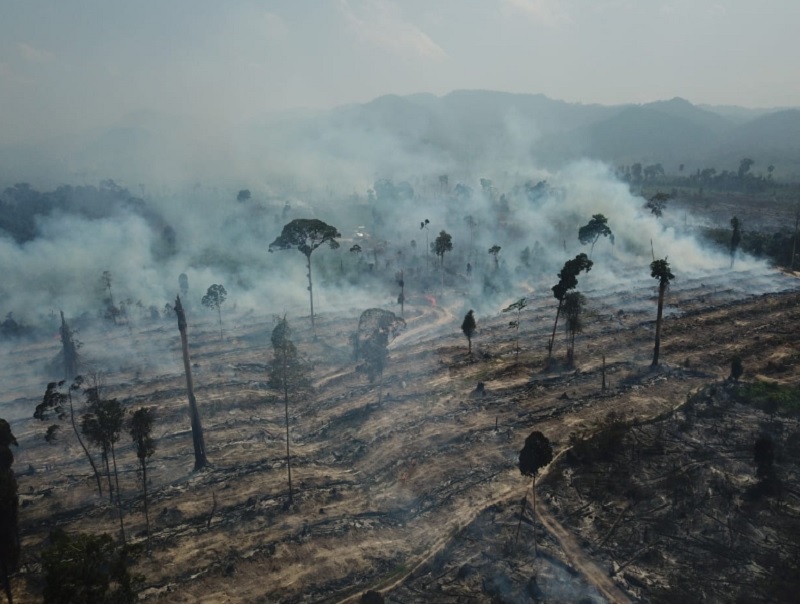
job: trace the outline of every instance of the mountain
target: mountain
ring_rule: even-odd
[[[351,104],[324,111],[297,111],[268,114],[224,131],[191,119],[146,112],[134,114],[105,130],[63,140],[0,147],[0,185],[21,181],[74,182],[76,178],[91,182],[109,178],[134,184],[149,182],[276,181],[317,186],[323,181],[352,188],[382,177],[405,179],[439,171],[474,179],[476,174],[539,167],[554,169],[580,158],[598,159],[615,165],[635,163],[660,163],[670,172],[683,163],[687,171],[708,167],[735,170],[743,157],[752,157],[758,166],[774,165],[776,179],[800,178],[800,111],[699,106],[679,97],[643,104],[605,105],[568,103],[538,94],[519,94],[482,90],[458,90],[440,97],[429,94],[385,95],[363,104]]]

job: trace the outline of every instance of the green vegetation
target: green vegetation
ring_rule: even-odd
[[[741,402],[753,405],[771,414],[779,413],[788,414],[800,413],[800,386],[785,385],[774,382],[757,381],[746,384],[741,384],[738,390],[738,395]]]

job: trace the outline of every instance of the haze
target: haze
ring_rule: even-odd
[[[630,0],[457,0],[421,1],[359,0],[191,1],[122,3],[99,0],[0,0],[0,143],[11,144],[110,126],[132,114],[143,111],[199,119],[210,131],[243,123],[266,112],[302,108],[328,108],[351,102],[365,102],[380,95],[428,92],[441,96],[454,89],[488,89],[541,94],[571,102],[612,104],[650,101],[681,96],[696,104],[728,104],[755,107],[800,106],[800,79],[796,78],[800,43],[795,30],[800,18],[800,4],[793,0],[703,2],[676,0],[641,2]]]

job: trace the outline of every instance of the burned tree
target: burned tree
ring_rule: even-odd
[[[371,384],[378,381],[378,403],[382,403],[382,394],[383,374],[388,356],[387,346],[405,326],[405,321],[390,311],[377,308],[364,310],[360,317],[357,332],[353,335],[354,357],[358,363],[356,370],[366,374]]]
[[[527,305],[528,301],[526,297],[523,297],[506,307],[500,312],[511,312],[516,311],[516,318],[509,322],[508,327],[515,330],[515,359],[518,360],[519,350],[519,338],[520,316],[521,312]]]
[[[405,287],[404,272],[405,271],[401,270],[396,274],[397,283],[400,288],[400,292],[397,299],[398,304],[401,306],[401,316],[405,315],[404,314],[405,295],[404,292]]]
[[[550,463],[553,458],[553,451],[549,440],[539,431],[533,431],[526,439],[523,449],[520,451],[518,467],[523,476],[529,476],[532,478],[531,487],[533,494],[533,502],[534,520],[536,511],[536,497],[535,484],[536,476],[539,470]],[[527,490],[522,502],[522,509],[520,517],[520,523],[524,514],[527,499]],[[534,523],[534,550],[536,556],[536,547],[535,522]],[[519,534],[519,526],[518,524],[517,538]]]
[[[651,272],[651,276],[659,280],[659,291],[657,313],[654,355],[651,366],[656,367],[659,363],[659,358],[664,296],[670,281],[676,277],[671,272],[671,270],[666,258],[655,260],[650,264]]]
[[[99,472],[93,458],[81,437],[75,418],[75,413],[73,401],[73,393],[80,391],[84,380],[81,376],[77,376],[73,382],[67,387],[66,393],[62,392],[65,382],[51,382],[47,385],[42,402],[35,407],[34,418],[45,422],[53,413],[60,420],[65,420],[68,416],[75,435],[93,471],[98,490],[98,494],[102,497],[102,484]],[[50,443],[56,440],[56,435],[60,427],[57,423],[49,427],[45,436],[45,440]]]
[[[468,354],[471,355],[471,344],[472,338],[476,330],[477,325],[474,316],[474,311],[470,309],[465,316],[461,326],[461,329],[468,341]]]
[[[220,333],[220,341],[223,337],[221,315],[221,307],[226,300],[227,296],[227,292],[223,286],[218,284],[212,284],[208,289],[201,301],[202,305],[209,309],[216,310],[218,314],[219,327]]]
[[[208,464],[205,448],[203,430],[195,396],[194,394],[190,360],[188,348],[187,325],[184,310],[181,304],[180,296],[177,296],[174,309],[176,313],[181,340],[183,358],[187,388],[195,462],[194,469],[196,471],[201,469]]]
[[[152,409],[141,407],[132,414],[129,423],[129,433],[133,442],[139,464],[140,479],[142,485],[147,536],[148,542],[150,538],[150,530],[148,500],[148,481],[147,470],[149,458],[155,453],[155,443],[151,435],[154,421],[154,413]]]
[[[567,293],[571,290],[577,287],[577,277],[582,271],[589,272],[593,266],[593,262],[589,259],[585,253],[580,253],[573,259],[567,261],[562,269],[559,273],[559,282],[551,288],[554,296],[559,302],[553,330],[548,346],[548,358],[552,358],[552,352],[559,318]]]
[[[312,253],[323,244],[327,243],[331,249],[337,249],[339,245],[335,238],[341,237],[341,233],[334,227],[318,219],[295,219],[284,226],[281,234],[269,246],[269,253],[276,250],[297,249],[306,257],[309,295],[312,327],[312,331],[316,334],[315,325],[313,299],[313,290],[311,260]]]
[[[64,373],[64,379],[68,381],[74,379],[78,374],[78,356],[77,351],[79,344],[76,340],[72,331],[69,327],[65,319],[63,311],[60,312],[61,320],[60,334],[62,345],[62,353]]]
[[[302,361],[294,344],[290,338],[291,332],[285,316],[278,321],[270,336],[273,349],[273,358],[269,365],[269,386],[283,395],[285,414],[286,440],[286,458],[288,485],[288,496],[287,505],[291,505],[293,501],[293,494],[291,468],[289,414],[289,406],[290,396],[295,396],[310,388],[306,364]]]
[[[594,246],[601,236],[610,238],[612,245],[614,244],[614,236],[607,224],[608,220],[603,214],[595,214],[587,224],[579,228],[578,234],[580,243],[584,245],[591,244],[589,257],[591,258]]]
[[[18,523],[18,510],[19,506],[18,487],[12,467],[14,458],[10,445],[19,446],[6,419],[0,419],[0,574],[2,578],[4,590],[9,604],[13,604],[10,580],[10,576],[16,569],[19,563],[20,551],[20,543]]]

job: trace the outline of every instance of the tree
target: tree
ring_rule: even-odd
[[[149,408],[141,407],[132,414],[129,423],[129,433],[133,442],[139,464],[140,476],[143,491],[144,509],[148,542],[150,538],[150,531],[148,501],[148,482],[147,469],[149,458],[155,453],[155,443],[151,435],[154,421],[154,411]]]
[[[601,236],[610,238],[612,245],[614,244],[614,236],[607,224],[608,220],[603,214],[595,214],[587,224],[579,228],[579,239],[581,244],[585,245],[590,243],[591,245],[589,257],[591,258],[595,244]]]
[[[75,418],[75,413],[72,395],[81,389],[84,380],[81,376],[77,376],[67,389],[66,393],[62,392],[65,381],[48,383],[42,402],[35,407],[34,418],[45,422],[53,412],[58,419],[63,421],[67,416],[66,406],[68,407],[69,419],[75,435],[93,471],[98,490],[98,494],[102,497],[102,485],[99,472],[93,458],[81,437]],[[50,443],[56,440],[56,433],[60,426],[54,424],[49,427],[45,436],[45,440]]]
[[[238,192],[237,197],[237,201],[241,203],[247,201],[251,199],[251,193],[249,189],[243,189]]]
[[[18,524],[18,512],[19,506],[18,487],[12,467],[14,458],[10,445],[19,446],[11,430],[10,424],[4,419],[0,419],[0,575],[2,575],[3,587],[9,604],[13,604],[13,600],[10,582],[10,576],[16,569],[19,563],[20,551],[20,542]]]
[[[201,301],[202,305],[210,309],[216,310],[218,312],[218,316],[220,332],[220,341],[223,337],[221,315],[221,306],[226,300],[227,296],[227,292],[223,286],[218,284],[213,284],[208,289],[206,295],[204,295]]]
[[[420,229],[422,230],[424,229],[426,233],[426,271],[429,267],[429,259],[428,250],[430,246],[429,243],[429,232],[428,225],[430,224],[430,220],[426,218],[425,220],[420,222]]]
[[[741,240],[741,222],[735,215],[730,221],[732,231],[730,243],[731,269],[733,268],[735,256]]]
[[[567,362],[570,364],[574,363],[574,353],[575,339],[576,333],[582,332],[582,313],[585,302],[585,297],[579,292],[570,292],[565,295],[563,310],[566,319],[565,326],[567,334],[570,339],[567,352]]]
[[[88,441],[100,448],[107,475],[110,499],[113,503],[114,488],[111,481],[111,467],[113,466],[114,483],[116,490],[116,501],[119,513],[120,527],[123,544],[125,540],[124,525],[115,452],[115,444],[118,440],[123,427],[125,413],[124,409],[117,399],[101,399],[98,386],[96,385],[88,390],[89,403],[87,407],[87,413],[82,416],[81,428]],[[108,464],[111,458],[112,464]]]
[[[499,261],[498,257],[502,247],[496,244],[488,249],[488,253],[493,256],[494,263],[495,267],[495,271],[497,271],[499,267]]]
[[[508,323],[510,328],[515,330],[515,338],[516,342],[515,349],[515,359],[518,360],[519,350],[519,337],[520,315],[521,311],[527,306],[528,301],[526,297],[523,297],[501,310],[503,313],[516,311],[516,318]]]
[[[432,250],[440,259],[440,266],[443,266],[443,259],[446,252],[452,251],[453,247],[452,240],[452,236],[445,231],[443,229],[431,245]]]
[[[354,349],[354,357],[358,363],[356,370],[365,373],[371,384],[378,380],[378,403],[382,403],[382,394],[383,374],[388,356],[388,345],[406,325],[405,320],[389,311],[378,308],[364,310],[360,316],[357,330],[353,337]]]
[[[659,292],[657,313],[654,355],[651,366],[656,367],[659,363],[659,357],[663,308],[664,298],[665,292],[671,280],[675,278],[671,271],[667,258],[652,261],[650,266],[651,272],[651,277],[659,280]]]
[[[474,316],[474,310],[469,310],[465,316],[461,326],[461,329],[468,341],[468,354],[471,355],[471,343],[472,337],[476,329],[476,322]]]
[[[307,266],[308,288],[310,300],[312,330],[316,336],[313,301],[313,290],[311,264],[311,256],[314,251],[326,242],[331,249],[337,249],[339,245],[335,238],[341,237],[341,233],[335,228],[318,219],[295,219],[284,226],[281,234],[269,246],[269,251],[292,249],[298,249],[306,258]]]
[[[535,519],[536,507],[536,497],[535,484],[536,476],[539,470],[550,463],[553,458],[553,451],[549,440],[539,431],[534,431],[526,438],[524,446],[520,452],[518,466],[522,475],[532,477],[531,487],[533,494],[533,510]],[[520,517],[520,522],[524,513],[527,496],[527,490],[522,503],[522,511]],[[534,547],[536,552],[535,522],[534,524]],[[519,533],[519,526],[518,524],[517,537]]]
[[[285,316],[278,321],[270,336],[273,349],[273,358],[269,366],[269,386],[283,394],[285,411],[286,433],[286,457],[288,484],[289,491],[287,505],[291,505],[293,501],[290,448],[289,411],[290,395],[295,396],[310,388],[310,381],[307,376],[307,369],[290,337],[291,331]]]
[[[580,253],[574,259],[566,261],[564,266],[559,273],[559,282],[551,288],[554,296],[559,302],[553,330],[548,346],[548,358],[552,358],[552,352],[559,318],[566,295],[571,290],[577,287],[577,277],[582,271],[589,272],[593,266],[593,262],[589,259],[585,253]]]
[[[90,604],[132,604],[138,600],[134,589],[139,579],[130,575],[128,568],[127,549],[116,547],[112,538],[108,534],[96,535],[81,533],[70,536],[60,528],[50,533],[48,546],[42,553],[42,569],[45,583],[43,594],[45,604],[71,604],[79,602]]]
[[[65,380],[71,380],[78,375],[78,355],[77,351],[80,345],[65,320],[63,311],[60,312],[61,320],[60,335],[62,343],[62,354]]]
[[[188,345],[187,324],[183,307],[179,296],[177,296],[174,310],[177,316],[178,325],[181,341],[182,351],[187,389],[195,462],[194,471],[200,470],[208,464],[205,450],[203,429],[194,393]]]
[[[670,195],[662,192],[659,192],[649,198],[644,207],[651,212],[651,214],[659,218],[663,217],[663,212],[666,207],[667,202],[670,198]]]

